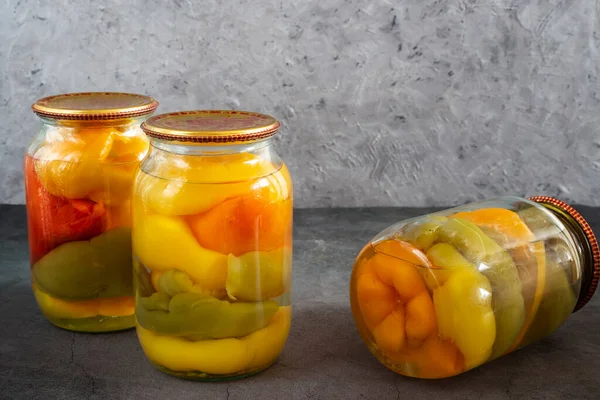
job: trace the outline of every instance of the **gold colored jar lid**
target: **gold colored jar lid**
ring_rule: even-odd
[[[64,94],[43,98],[35,102],[32,106],[33,111],[39,116],[59,120],[111,120],[137,117],[151,114],[158,107],[159,103],[151,97],[137,94],[113,92],[86,92],[84,93],[72,93]]]
[[[568,215],[580,228],[582,233],[589,246],[590,259],[586,266],[591,276],[588,278],[587,282],[583,282],[580,295],[574,310],[574,312],[582,308],[585,304],[591,300],[597,288],[600,278],[600,248],[596,237],[590,226],[583,216],[572,207],[563,201],[547,196],[535,196],[528,199],[532,201],[549,206],[550,209],[559,213]]]
[[[170,141],[197,143],[224,143],[249,142],[273,136],[280,127],[280,123],[273,117],[263,114],[245,111],[225,110],[198,110],[169,113],[153,116],[144,122],[141,127],[148,136],[153,138]]]

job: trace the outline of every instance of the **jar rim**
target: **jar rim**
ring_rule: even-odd
[[[280,127],[280,123],[272,116],[255,112],[236,110],[193,110],[189,111],[181,111],[157,115],[146,120],[141,126],[142,130],[151,138],[168,141],[199,144],[232,143],[245,143],[267,138],[276,134]]]
[[[584,219],[582,215],[571,206],[564,202],[555,198],[547,196],[534,196],[529,198],[531,201],[542,204],[547,204],[557,208],[571,217],[581,229],[589,245],[591,252],[591,265],[589,266],[591,271],[591,279],[588,287],[584,294],[582,293],[575,307],[574,312],[580,309],[591,300],[597,288],[600,278],[600,247],[596,237],[588,222]]]
[[[139,94],[118,92],[77,92],[75,93],[68,93],[45,97],[36,101],[31,107],[34,113],[40,117],[58,120],[78,120],[82,121],[99,120],[116,120],[150,115],[155,111],[159,104],[156,100],[149,96]]]

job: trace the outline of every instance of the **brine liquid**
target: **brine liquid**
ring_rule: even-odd
[[[574,309],[580,286],[576,253],[571,239],[564,229],[550,221],[549,213],[527,205],[515,211],[498,208],[471,210],[423,217],[414,220],[367,245],[357,258],[351,278],[351,296],[352,310],[359,332],[372,353],[387,367],[401,374],[421,378],[441,378],[456,375],[522,347],[550,334],[564,322]]]
[[[163,371],[180,377],[202,380],[217,380],[239,378],[259,372],[274,362],[285,344],[291,323],[292,204],[291,182],[286,168],[254,179],[236,179],[235,174],[226,176],[228,183],[220,183],[216,174],[210,176],[211,183],[194,183],[179,179],[163,179],[141,172],[137,179],[133,208],[133,240],[137,330],[141,345],[151,362]]]
[[[39,307],[48,320],[60,327],[71,330],[92,332],[111,331],[131,328],[134,324],[134,308],[131,267],[131,240],[130,191],[137,162],[115,165],[98,165],[52,160],[39,160],[27,155],[25,159],[25,178],[32,286]]]

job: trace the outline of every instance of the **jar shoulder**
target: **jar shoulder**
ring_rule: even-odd
[[[240,153],[214,156],[179,154],[157,151],[151,149],[150,154],[141,162],[139,174],[150,176],[161,180],[192,184],[222,184],[258,181],[272,176],[279,184],[291,189],[292,185],[292,179],[286,164],[277,157],[267,157],[250,153]]]
[[[76,163],[92,161],[107,164],[117,164],[131,162],[138,162],[146,155],[149,145],[148,140],[137,123],[124,126],[86,126],[82,127],[72,126],[43,125],[31,141],[26,151],[26,155],[32,158],[43,161],[60,161]]]

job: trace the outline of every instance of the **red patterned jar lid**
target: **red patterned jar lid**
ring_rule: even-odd
[[[269,137],[275,134],[280,127],[280,123],[273,117],[263,114],[245,111],[225,110],[199,110],[197,111],[186,111],[157,115],[146,120],[141,126],[145,133],[150,137],[163,140],[196,143],[223,143],[248,142]]]
[[[581,228],[589,244],[592,255],[592,278],[588,288],[581,287],[585,293],[581,293],[576,306],[574,312],[582,308],[594,295],[600,279],[600,250],[597,239],[590,226],[586,220],[574,208],[562,201],[551,197],[543,196],[535,196],[528,199],[535,202],[549,205],[570,216]]]
[[[33,111],[39,116],[59,120],[109,120],[130,118],[149,115],[155,111],[158,106],[158,102],[151,97],[137,94],[113,92],[87,92],[83,93],[70,93],[47,97],[41,99],[35,102],[32,106]]]

